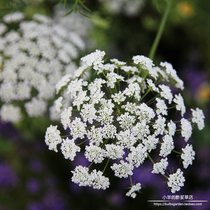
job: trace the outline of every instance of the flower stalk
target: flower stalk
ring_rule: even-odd
[[[153,43],[149,54],[149,58],[153,60],[157,49],[159,43],[164,30],[167,19],[171,8],[172,2],[172,0],[168,0],[167,6],[164,14],[161,21],[160,26],[156,35],[155,39]]]

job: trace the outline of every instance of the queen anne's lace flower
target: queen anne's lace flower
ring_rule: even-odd
[[[161,68],[155,67],[151,59],[141,56],[133,56],[133,66],[128,66],[125,62],[121,62],[116,59],[111,59],[112,63],[105,63],[104,58],[105,52],[98,50],[80,59],[84,62],[74,74],[65,76],[57,83],[56,88],[57,92],[61,96],[55,101],[55,106],[60,115],[62,127],[66,130],[68,136],[66,140],[60,137],[60,131],[51,125],[46,132],[46,144],[52,149],[57,151],[57,144],[61,144],[60,148],[65,158],[73,160],[79,152],[84,152],[84,156],[90,163],[88,167],[78,166],[73,170],[72,181],[80,186],[90,186],[96,189],[107,189],[110,183],[108,178],[103,175],[110,166],[115,176],[121,178],[128,178],[132,179],[133,170],[141,166],[148,158],[153,164],[153,169],[151,165],[151,172],[155,174],[161,174],[168,179],[168,185],[173,193],[179,190],[184,184],[184,179],[183,174],[179,168],[175,174],[168,175],[167,167],[170,159],[169,155],[176,151],[174,140],[179,136],[184,137],[184,141],[188,141],[192,133],[191,120],[183,118],[185,111],[184,101],[180,94],[174,95],[169,85],[173,84],[182,89],[182,83],[170,65],[163,62]],[[181,157],[185,169],[191,163],[194,158],[194,152],[191,146],[187,146],[181,150]],[[204,126],[204,116],[200,110],[192,110],[192,122],[198,123],[199,129]],[[140,183],[133,185],[133,183],[131,188],[126,195],[134,198],[141,187]],[[182,117],[180,122],[175,122],[168,113],[170,109],[175,109],[175,113]],[[96,72],[94,79],[85,79],[88,70],[92,70]],[[155,151],[159,151],[159,162],[153,160]],[[96,171],[97,164],[104,167],[103,171]],[[16,76],[12,75],[7,80],[16,80]],[[64,38],[66,35],[65,31],[60,32]],[[181,135],[179,128],[181,124]],[[146,78],[142,77],[146,74]],[[84,142],[85,146],[81,146]]]
[[[17,114],[12,117],[6,117],[6,111],[0,120],[15,122],[25,118],[20,116],[26,114],[30,117],[35,117],[47,114],[50,106],[55,106],[50,102],[56,97],[54,92],[58,91],[68,83],[71,76],[69,73],[73,73],[77,67],[74,61],[78,57],[81,50],[81,44],[83,41],[75,32],[67,30],[67,29],[46,16],[35,14],[31,20],[25,20],[24,14],[20,12],[13,12],[4,16],[0,25],[0,61],[1,65],[0,82],[0,96],[2,104],[19,106],[19,113],[20,117],[17,118]],[[56,110],[59,111],[58,104],[56,106]],[[62,79],[56,86],[56,84],[62,77]],[[12,29],[14,24],[15,22],[15,29]]]

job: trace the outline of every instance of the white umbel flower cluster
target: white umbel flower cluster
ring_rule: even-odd
[[[130,190],[126,193],[126,197],[127,196],[134,198],[136,197],[136,192],[140,191],[141,187],[141,185],[142,184],[138,183],[134,185],[133,185]]]
[[[110,165],[112,173],[117,177],[122,178],[132,178],[133,170],[141,166],[147,160],[151,160],[153,167],[152,173],[161,174],[167,177],[168,156],[175,150],[174,137],[179,136],[180,140],[184,143],[189,140],[192,133],[192,123],[204,123],[204,116],[199,122],[196,116],[201,115],[200,111],[193,114],[193,121],[184,118],[185,108],[183,100],[180,95],[174,95],[169,84],[174,84],[178,89],[183,89],[183,82],[178,77],[172,67],[166,63],[160,67],[154,66],[153,61],[145,56],[133,56],[133,66],[129,66],[124,62],[119,61],[116,59],[111,59],[111,63],[105,63],[105,52],[98,50],[82,58],[83,63],[71,78],[64,77],[57,83],[57,93],[61,94],[67,89],[66,93],[71,99],[72,103],[67,107],[64,105],[67,103],[65,98],[58,98],[56,102],[57,108],[61,115],[61,123],[68,134],[68,150],[64,149],[64,143],[60,141],[61,147],[61,151],[64,155],[64,157],[73,160],[77,153],[82,152],[91,165],[89,167],[77,166],[73,172],[72,181],[82,186],[92,186],[97,189],[106,189],[109,185],[109,180],[102,175]],[[184,184],[184,178],[182,173],[179,168],[176,174],[168,176],[168,186],[172,188],[172,192],[178,191]],[[180,153],[183,160],[184,168],[192,162],[194,154],[190,147],[186,146]],[[175,113],[179,114],[181,118],[181,122],[175,122],[168,114],[168,109],[175,109]],[[133,197],[137,196],[134,191],[138,191],[141,187],[140,183],[133,186],[126,195]],[[88,79],[85,72],[93,69],[95,76],[93,80]],[[47,136],[46,142],[49,148],[54,148],[58,141],[49,141]],[[153,160],[155,151],[159,152],[160,163]],[[104,171],[96,171],[97,164],[104,165]],[[96,173],[99,177],[96,180]],[[113,74],[113,79],[109,76]],[[104,179],[105,187],[102,183]],[[46,135],[50,132],[47,130]],[[84,142],[85,146],[81,146]]]
[[[79,56],[81,51],[85,49],[85,42],[74,32],[68,30],[44,15],[34,14],[32,20],[25,20],[24,14],[20,12],[14,12],[4,16],[0,25],[0,96],[2,107],[0,105],[1,120],[8,122],[16,122],[21,120],[22,114],[26,112],[29,117],[34,117],[41,116],[51,110],[51,119],[54,120],[57,118],[54,114],[55,107],[50,101],[54,100],[55,94],[55,86],[60,79],[65,75],[72,74],[77,68],[75,61]],[[15,22],[15,29],[13,26]],[[13,118],[11,113],[13,113]]]
[[[194,155],[195,157],[195,151],[193,149],[192,145],[187,144],[185,148],[182,148],[183,154],[182,152],[181,157],[183,160],[183,166],[185,169],[190,165],[192,165],[192,163],[195,158]]]
[[[171,189],[171,192],[174,193],[177,191],[179,191],[181,188],[182,187],[184,186],[185,179],[183,175],[183,171],[182,173],[181,169],[178,168],[176,172],[177,173],[171,174],[169,175],[168,182],[167,181],[168,187],[172,188]]]

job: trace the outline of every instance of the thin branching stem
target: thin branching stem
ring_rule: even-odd
[[[149,54],[149,58],[153,60],[157,49],[159,43],[162,35],[163,33],[163,32],[166,22],[167,19],[169,14],[172,2],[172,0],[168,0],[167,6],[161,21],[159,29],[157,33],[154,41]]]

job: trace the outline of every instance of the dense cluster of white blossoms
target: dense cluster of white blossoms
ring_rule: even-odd
[[[0,102],[0,116],[2,121],[11,122],[16,122],[20,120],[23,113],[26,113],[29,117],[40,116],[46,113],[51,106],[51,119],[57,119],[52,101],[55,96],[55,84],[65,75],[74,72],[77,68],[75,60],[79,57],[81,52],[85,49],[85,43],[77,33],[68,30],[64,27],[45,16],[38,14],[33,15],[33,20],[26,20],[23,13],[19,12],[14,12],[4,16],[0,25]]]
[[[115,1],[109,0],[99,0],[107,10],[108,11],[111,13],[116,14],[122,13],[128,16],[136,16],[140,12],[143,7],[145,3],[145,0],[119,0]]]
[[[121,178],[132,177],[134,169],[139,167],[147,160],[151,160],[153,167],[151,166],[152,173],[161,174],[166,177],[172,193],[179,191],[184,184],[185,179],[182,172],[179,168],[176,173],[170,175],[167,171],[169,163],[168,156],[173,152],[178,152],[184,168],[192,164],[195,153],[189,141],[192,134],[192,124],[195,122],[200,130],[204,128],[204,116],[203,111],[198,108],[191,110],[192,118],[188,119],[184,118],[186,110],[183,98],[180,93],[172,91],[171,84],[179,91],[184,89],[184,85],[182,80],[178,76],[172,65],[166,62],[161,62],[159,67],[154,65],[152,60],[144,56],[138,55],[132,57],[133,64],[129,65],[116,59],[111,59],[109,63],[105,63],[105,52],[98,50],[81,58],[82,64],[75,72],[74,76],[66,75],[56,84],[56,91],[61,94],[64,91],[72,99],[71,106],[66,106],[65,98],[61,96],[56,100],[56,110],[60,113],[62,126],[68,133],[67,137],[62,137],[56,126],[52,125],[46,129],[45,141],[50,150],[57,152],[57,146],[60,145],[61,151],[66,159],[73,161],[76,156],[79,152],[84,153],[85,158],[90,162],[90,166],[77,166],[72,172],[73,174],[72,181],[82,186],[91,186],[97,189],[105,189],[109,187],[110,183],[108,177],[103,176],[109,164],[115,176]],[[137,191],[141,189],[141,184],[137,183],[136,185],[132,185],[130,190],[126,195],[134,198]],[[184,148],[175,150],[174,138],[178,136],[183,140],[183,145],[187,144]],[[104,171],[96,171],[97,164],[104,164]],[[90,70],[93,71],[94,79],[88,78],[86,73]],[[159,159],[153,160],[153,153],[159,152]],[[175,113],[180,114],[180,121],[174,121]]]

